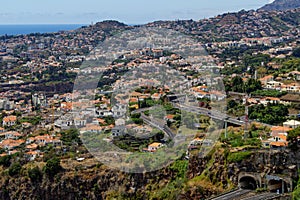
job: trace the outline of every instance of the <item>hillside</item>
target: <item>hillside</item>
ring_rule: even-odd
[[[300,0],[275,0],[275,1],[262,7],[262,8],[259,9],[264,10],[268,10],[266,11],[275,10],[280,10],[282,11],[292,9],[299,8],[300,6]]]
[[[266,11],[262,10],[256,11],[252,10],[248,11],[243,10],[236,13],[227,13],[211,18],[197,21],[189,20],[165,21],[159,21],[147,24],[146,26],[153,27],[160,27],[173,29],[196,37],[202,42],[206,43],[239,40],[245,38],[274,37],[288,36],[298,34],[297,29],[300,24],[300,9],[295,9],[284,12],[280,11]]]

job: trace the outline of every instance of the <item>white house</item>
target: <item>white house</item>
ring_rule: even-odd
[[[289,120],[283,123],[284,128],[285,127],[294,128],[296,128],[300,126],[300,122],[296,120]]]

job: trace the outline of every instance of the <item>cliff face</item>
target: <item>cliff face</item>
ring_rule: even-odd
[[[300,0],[275,0],[275,1],[262,7],[262,8],[259,9],[262,10],[269,10],[267,11],[275,10],[279,10],[283,11],[286,10],[295,9],[300,7]]]
[[[86,159],[88,163],[77,163],[76,167],[73,164],[68,166],[62,162],[63,170],[53,177],[50,177],[44,174],[42,180],[31,180],[26,172],[26,166],[23,167],[19,176],[12,177],[7,175],[4,170],[0,179],[0,199],[56,199],[63,199],[65,200],[72,199],[171,199],[177,198],[184,199],[205,199],[212,196],[234,188],[238,185],[238,177],[241,172],[254,172],[263,175],[275,174],[297,179],[297,174],[299,162],[296,158],[300,157],[300,152],[291,152],[287,151],[281,152],[253,151],[249,157],[239,162],[232,162],[227,159],[230,153],[223,149],[218,149],[206,158],[200,158],[197,156],[191,156],[187,170],[182,165],[172,166],[155,172],[140,174],[128,174],[110,169],[90,159]],[[180,174],[184,174],[185,178],[182,178]],[[187,161],[179,161],[183,164]]]
[[[221,151],[217,151],[209,158],[200,159],[196,157],[194,157],[190,160],[189,171],[188,175],[190,180],[197,179],[197,177],[201,177],[202,180],[213,183],[218,186],[214,192],[213,190],[214,195],[224,192],[224,190],[229,189],[238,185],[239,177],[240,173],[258,174],[262,181],[262,184],[267,184],[266,175],[274,175],[286,178],[286,180],[291,180],[293,183],[293,187],[295,187],[295,184],[298,179],[298,173],[300,162],[297,158],[300,156],[300,152],[292,152],[288,150],[284,151],[275,151],[259,150],[255,151],[253,150],[249,152],[249,156],[241,161],[235,162],[229,161],[228,156],[229,152]]]

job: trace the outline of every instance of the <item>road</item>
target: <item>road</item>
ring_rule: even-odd
[[[226,200],[237,199],[235,198],[240,197],[247,194],[251,192],[253,190],[249,190],[239,189],[237,190],[235,190],[233,191],[222,195],[214,198],[209,199],[212,200]]]
[[[272,193],[261,193],[263,194],[259,194],[249,197],[240,199],[243,200],[263,200],[270,199],[280,196],[280,194]]]
[[[194,112],[196,113],[210,116],[213,119],[215,119],[223,121],[227,121],[227,122],[241,126],[245,124],[245,122],[229,116],[216,110],[211,110],[204,108],[193,106],[190,105],[173,103],[173,106],[182,110],[184,110],[190,112]],[[249,122],[250,124],[250,121]]]
[[[224,121],[240,126],[245,125],[245,121],[236,119],[236,118],[227,115],[217,110],[211,110],[204,108],[189,105],[176,103],[172,102],[173,106],[178,109],[205,115],[217,120]],[[164,124],[161,123],[143,114],[143,112],[152,108],[145,108],[137,110],[136,110],[131,113],[141,113],[141,118],[145,121],[144,122],[154,127],[155,127],[164,132],[172,139],[175,137],[174,133]],[[266,126],[271,127],[271,125],[261,123]],[[249,120],[249,124],[254,121]]]
[[[150,118],[150,117],[147,116],[142,113],[141,114],[141,119],[143,119],[143,121],[149,125],[150,125],[157,128],[158,129],[164,132],[165,133],[172,139],[175,137],[175,134],[171,131],[169,127],[168,127],[164,124],[162,124],[155,120]]]

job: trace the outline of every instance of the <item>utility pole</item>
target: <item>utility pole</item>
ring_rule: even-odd
[[[249,131],[248,130],[248,124],[249,120],[248,115],[249,114],[248,107],[248,95],[246,95],[245,98],[245,119],[244,134],[244,138],[245,140],[248,136]]]
[[[226,119],[225,121],[225,140],[227,137],[227,130],[228,124],[226,123],[228,123]]]

